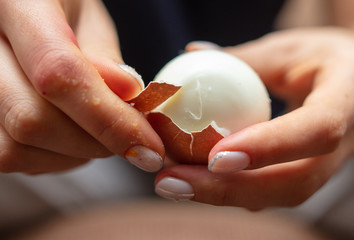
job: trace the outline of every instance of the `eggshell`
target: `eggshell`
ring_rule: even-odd
[[[235,57],[219,51],[199,51],[180,55],[164,66],[156,77],[140,95],[128,102],[138,110],[146,113],[147,118],[151,125],[161,138],[165,146],[167,155],[173,159],[183,163],[207,163],[208,154],[213,146],[224,137],[255,123],[269,120],[271,111],[269,97],[266,89],[259,77],[247,64]]]
[[[167,154],[169,157],[181,163],[195,163],[199,164],[206,163],[208,156],[210,150],[217,142],[224,137],[219,133],[210,125],[206,128],[199,132],[188,133],[183,130],[173,123],[170,118],[161,113],[153,112],[147,115],[147,119],[158,134],[161,138],[165,146]]]
[[[148,86],[136,97],[128,102],[129,103],[140,112],[147,112],[152,110],[162,103],[178,91],[181,87],[170,84],[164,83],[150,82]]]
[[[209,151],[217,142],[224,137],[211,126],[208,127],[199,132],[188,133],[177,126],[170,118],[163,114],[158,112],[150,112],[159,105],[175,94],[181,87],[170,84],[157,82],[150,82],[148,86],[135,98],[127,102],[139,111],[145,113],[148,121],[161,138],[164,144],[168,156],[182,163],[197,163],[199,164],[204,163],[208,156]]]
[[[252,124],[264,121],[269,120],[271,113],[270,102],[268,93],[263,83],[255,71],[244,62],[234,56],[221,51],[211,50],[204,50],[181,54],[165,65],[156,76],[154,81],[182,86],[180,90],[152,111],[155,112],[161,112],[167,116],[181,128],[188,132],[195,132],[200,131],[211,124],[225,137],[244,128]]]

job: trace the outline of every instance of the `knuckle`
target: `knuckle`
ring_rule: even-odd
[[[82,69],[84,62],[78,55],[72,52],[66,50],[56,49],[50,49],[45,52],[40,54],[38,53],[37,59],[38,63],[34,69],[32,75],[33,80],[36,87],[43,95],[53,96],[61,94],[67,92],[72,88],[78,85],[80,76],[80,69]]]
[[[99,140],[103,140],[110,137],[109,136],[112,134],[112,129],[113,129],[120,125],[121,123],[119,119],[115,119],[103,125],[98,129],[97,138]]]
[[[117,118],[116,120],[114,120],[105,124],[103,124],[100,126],[98,128],[95,135],[97,140],[100,142],[106,143],[105,146],[107,149],[111,149],[116,148],[115,146],[115,142],[111,142],[107,144],[107,139],[111,139],[114,132],[115,131],[113,129],[117,128],[118,124],[119,126],[120,122]],[[125,137],[122,135],[120,135],[121,140],[123,138]],[[123,153],[123,149],[119,150]],[[119,146],[122,147],[122,145]]]
[[[327,121],[325,125],[326,126],[323,130],[322,134],[322,138],[324,142],[324,151],[327,153],[334,151],[338,146],[344,136],[346,131],[346,127],[344,123],[338,115],[332,115]]]
[[[9,135],[17,142],[24,144],[29,144],[33,143],[34,139],[38,138],[38,134],[43,131],[44,126],[45,126],[44,122],[43,122],[45,118],[30,104],[21,103],[23,104],[14,104],[7,113],[5,117],[5,127]]]
[[[144,134],[142,130],[142,126],[139,122],[139,119],[136,119],[134,115],[127,121],[126,120],[129,113],[125,111],[125,117],[121,116],[114,118],[105,119],[102,123],[96,126],[94,137],[100,142],[104,143],[105,147],[110,150],[111,149],[115,149],[119,154],[119,152],[123,154],[127,147],[129,146],[138,144],[144,140]],[[119,133],[119,139],[116,141],[106,141],[110,139],[116,138],[116,133]]]

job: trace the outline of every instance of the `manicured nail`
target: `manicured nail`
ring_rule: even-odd
[[[125,64],[118,63],[118,64],[121,68],[122,69],[131,75],[136,79],[138,83],[141,87],[141,89],[144,89],[145,85],[144,86],[144,81],[142,79],[141,75],[140,75],[131,67]]]
[[[191,42],[187,45],[194,45],[199,49],[205,49],[216,50],[220,50],[221,48],[220,46],[215,43],[207,41],[195,41]]]
[[[223,152],[220,152],[215,155],[211,160],[208,167],[210,172],[217,173],[230,173],[239,171],[244,169],[249,166],[250,162],[250,158],[247,153],[241,152],[236,152],[227,151]]]
[[[187,182],[176,178],[170,177],[165,177],[156,184],[155,191],[158,195],[164,198],[175,200],[188,200],[194,197],[194,191],[192,186]]]
[[[129,149],[125,154],[125,158],[132,164],[145,171],[150,172],[155,172],[161,169],[163,165],[163,160],[161,156],[157,153],[143,146],[139,145],[138,145]]]

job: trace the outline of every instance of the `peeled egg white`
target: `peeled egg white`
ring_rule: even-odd
[[[176,125],[187,133],[198,132],[211,125],[222,135],[225,137],[246,127],[253,124],[269,120],[271,116],[271,109],[269,95],[263,83],[255,71],[243,61],[229,54],[215,50],[202,50],[182,54],[172,60],[164,66],[156,76],[154,81],[161,82],[182,86],[178,92],[151,112],[160,112],[169,117]]]

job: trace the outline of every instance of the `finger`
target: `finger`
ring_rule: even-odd
[[[123,62],[119,48],[119,45],[116,31],[113,23],[101,1],[85,1],[81,8],[80,14],[76,28],[75,34],[81,50],[85,55],[95,66],[100,74],[112,91],[116,93],[122,100],[129,100],[137,95],[144,87],[144,83],[139,75],[131,68],[123,64]]]
[[[277,206],[295,206],[301,204],[317,191],[341,165],[348,156],[345,146],[336,152],[318,157],[250,171],[244,171],[232,174],[214,174],[208,171],[205,166],[199,166],[181,165],[162,170],[158,175],[155,182],[155,189],[158,194],[165,198],[177,200],[184,200],[188,199],[199,202],[217,205],[245,207],[254,210],[258,210],[266,207]]]
[[[268,165],[296,159],[310,155],[314,152],[311,147],[311,151],[304,152],[296,151],[302,146],[297,146],[293,142],[296,137],[291,134],[296,133],[305,134],[303,138],[308,141],[302,142],[304,150],[315,140],[318,142],[317,138],[322,139],[317,133],[308,138],[313,128],[313,124],[307,126],[299,124],[299,120],[306,119],[308,114],[313,112],[311,109],[302,109],[302,111],[298,111],[267,123],[257,125],[226,138],[219,142],[212,150],[210,154],[209,169],[214,172],[233,172],[249,168],[256,168]],[[236,47],[226,48],[224,50],[234,55],[238,55],[251,63],[264,78],[271,78],[267,75],[285,71],[284,66],[284,58],[280,58],[277,54],[270,55],[270,50],[274,50],[272,43],[262,39],[256,41],[244,44]],[[195,50],[212,49],[214,44],[202,42],[192,42],[187,45],[186,49],[191,51]],[[259,64],[266,59],[266,63],[270,60],[271,64]],[[320,116],[319,120],[322,120]],[[282,59],[282,61],[277,60]]]
[[[161,140],[141,114],[115,95],[101,79],[94,66],[89,63],[79,50],[74,40],[74,36],[63,15],[59,10],[60,6],[55,5],[53,1],[18,1],[19,5],[16,9],[11,5],[4,4],[1,13],[6,21],[1,21],[0,25],[4,30],[22,67],[39,94],[54,104],[90,134],[108,148],[111,152],[127,158],[134,164],[148,171],[157,171],[162,165],[162,159],[164,152]],[[21,32],[21,38],[16,34]]]
[[[309,40],[303,31],[293,31],[291,32],[277,33],[269,34],[259,39],[235,46],[223,48],[224,51],[240,58],[250,65],[258,74],[268,89],[273,95],[286,101],[291,105],[296,105],[301,104],[304,99],[311,91],[313,84],[313,79],[320,67],[321,62],[323,59],[323,54],[315,54],[314,50],[305,47]]]
[[[186,47],[186,51],[209,50],[218,50],[227,52],[240,58],[247,62],[259,75],[273,95],[287,101],[287,109],[292,110],[300,106],[311,90],[314,76],[316,73],[319,66],[320,59],[314,57],[305,59],[299,62],[293,60],[292,56],[286,51],[289,51],[289,45],[296,48],[286,40],[284,43],[280,40],[276,41],[269,41],[267,37],[260,39],[233,47],[228,47],[222,48],[214,43],[202,41],[189,42]]]
[[[185,48],[186,51],[188,52],[192,51],[205,50],[222,50],[222,48],[218,45],[215,43],[207,41],[195,41],[188,43]]]
[[[88,159],[79,158],[75,158],[40,149],[26,145],[21,144],[16,142],[8,135],[4,129],[0,125],[0,144],[1,148],[0,155],[0,172],[6,173],[21,172],[21,173],[34,174],[56,172],[67,170],[81,165],[88,162]]]
[[[330,62],[318,76],[316,88],[307,98],[303,107],[268,122],[258,124],[245,129],[240,132],[225,138],[215,145],[210,154],[210,159],[209,167],[213,172],[236,171],[246,168],[252,169],[314,156],[329,153],[335,150],[353,124],[354,101],[347,97],[354,91],[354,72],[351,67],[340,64],[340,66]]]
[[[22,71],[14,56],[9,44],[4,38],[0,37],[0,54],[2,58],[0,60],[0,90],[2,93],[0,96],[0,123],[11,136],[17,142],[71,156],[86,158],[103,157],[111,154],[107,149],[68,118],[59,110],[39,96],[35,91]]]

